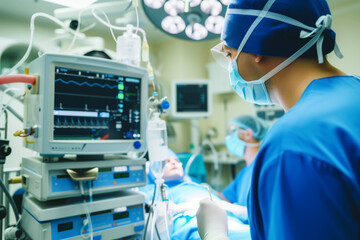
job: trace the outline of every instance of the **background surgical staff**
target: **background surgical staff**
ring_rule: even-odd
[[[253,167],[253,162],[259,150],[261,140],[263,139],[268,129],[268,124],[262,119],[249,115],[242,115],[236,117],[229,121],[228,126],[227,134],[225,142],[227,149],[233,154],[245,160],[245,165],[237,175],[235,179],[221,192],[218,194],[221,198],[230,202],[245,206],[247,205],[247,197],[250,185]]]
[[[259,104],[276,104],[283,107],[286,114],[274,124],[263,142],[255,162],[248,202],[250,224],[252,239],[359,239],[360,213],[360,127],[356,116],[360,116],[360,109],[358,105],[360,101],[360,81],[358,77],[349,75],[331,65],[324,56],[334,50],[338,57],[342,57],[335,41],[335,33],[331,28],[332,18],[326,0],[314,1],[310,0],[300,1],[281,0],[273,1],[254,1],[232,0],[229,5],[221,38],[225,42],[221,50],[230,56],[230,77],[234,90],[245,100]],[[226,239],[225,218],[211,218],[221,211],[213,201],[205,200],[201,203],[198,213],[199,232],[203,239]]]

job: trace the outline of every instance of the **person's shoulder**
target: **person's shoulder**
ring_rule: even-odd
[[[299,131],[294,130],[300,128],[299,123],[300,120],[304,125],[304,117],[299,114],[295,112],[289,112],[287,113],[286,113],[272,125],[264,139],[263,142],[276,142],[279,140],[285,139],[289,138],[290,139],[299,134]],[[295,115],[299,115],[298,117]]]
[[[311,82],[303,94],[307,96],[308,101],[311,105],[310,107],[315,107],[317,106],[322,107],[326,107],[324,103],[328,103],[329,106],[336,107],[336,106],[341,107],[342,104],[350,105],[355,104],[356,100],[360,99],[360,95],[358,93],[360,90],[360,78],[356,76],[350,75],[344,76],[336,76],[317,79]],[[317,102],[310,100],[316,98]]]
[[[312,114],[308,112],[293,111],[287,113],[273,124],[263,141],[260,150],[260,157],[269,159],[272,158],[277,158],[288,152],[318,156],[316,149],[322,147],[317,144],[320,135],[324,133],[321,131],[322,121],[316,114]]]

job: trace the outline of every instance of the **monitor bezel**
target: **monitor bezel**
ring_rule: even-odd
[[[90,57],[76,56],[56,54],[45,54],[42,62],[41,60],[36,64],[43,64],[43,72],[40,76],[40,85],[39,104],[40,108],[39,115],[40,124],[37,130],[37,139],[31,139],[35,137],[29,137],[29,141],[35,140],[38,144],[29,147],[44,156],[75,154],[75,155],[114,154],[123,154],[131,151],[136,152],[140,152],[146,149],[145,129],[146,119],[143,117],[140,118],[140,138],[127,140],[123,139],[119,140],[54,140],[53,130],[54,124],[54,120],[53,113],[54,109],[55,77],[55,67],[61,67],[95,72],[106,73],[122,76],[127,76],[141,79],[141,95],[140,116],[145,116],[146,112],[145,106],[148,96],[148,85],[147,72],[145,69],[105,59]],[[141,142],[141,147],[137,149],[133,147],[136,141]]]
[[[212,97],[210,89],[210,83],[208,80],[204,79],[189,79],[187,80],[174,80],[172,83],[172,116],[175,118],[206,118],[210,116],[212,112]],[[177,111],[177,105],[178,107],[177,98],[177,85],[185,85],[183,84],[190,85],[207,85],[207,110],[206,112],[202,111],[180,112]]]

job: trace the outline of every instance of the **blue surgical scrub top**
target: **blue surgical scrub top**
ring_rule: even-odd
[[[263,142],[255,162],[248,202],[250,226],[252,239],[274,239],[278,240],[315,239],[360,239],[360,79],[350,76],[316,79],[307,88],[297,103],[280,119],[273,126],[268,133]]]
[[[222,193],[230,202],[241,205],[246,206],[247,204],[247,198],[250,186],[252,173],[254,164],[252,163],[248,166],[244,166],[233,181],[222,191]]]

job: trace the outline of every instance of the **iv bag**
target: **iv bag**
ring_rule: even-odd
[[[124,35],[119,36],[117,40],[117,47],[116,52],[117,60],[122,63],[127,64],[138,66],[140,66],[141,56],[141,41],[140,36],[136,35],[138,34],[133,33],[133,26],[131,25],[127,25],[127,31],[122,34]]]

